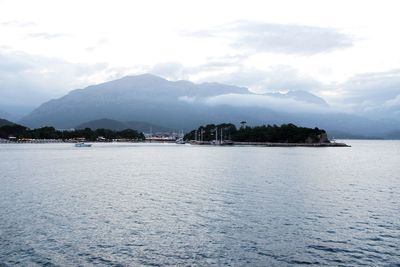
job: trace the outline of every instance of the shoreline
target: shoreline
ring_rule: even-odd
[[[258,146],[277,147],[350,147],[352,146],[344,143],[271,143],[243,142],[235,142],[234,145],[237,146]]]
[[[329,143],[283,143],[261,142],[238,142],[224,143],[220,144],[220,143],[215,144],[210,142],[201,142],[197,141],[199,142],[190,142],[191,145],[217,146],[251,146],[272,147],[350,147],[352,146],[344,143],[335,143],[337,142]]]
[[[271,147],[350,147],[352,146],[344,143],[338,143],[334,142],[332,143],[282,143],[260,142],[236,142],[226,143],[218,144],[220,143],[215,144],[210,142],[186,142],[186,144],[194,145],[207,146],[248,146]],[[56,140],[40,140],[20,141],[16,141],[0,140],[0,144],[64,144],[62,143],[69,144],[74,144],[78,142]],[[175,143],[170,141],[156,141],[125,141],[109,142],[87,141],[86,143],[106,144],[107,143],[141,143],[146,144],[153,143]]]

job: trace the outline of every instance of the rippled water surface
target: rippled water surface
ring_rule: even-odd
[[[51,266],[81,266],[102,265],[106,266],[171,265],[285,266],[307,264],[338,266],[399,266],[400,262],[400,141],[349,141],[351,148],[208,147],[204,146],[149,144],[95,144],[90,148],[75,148],[71,144],[21,145],[0,145],[0,265]]]

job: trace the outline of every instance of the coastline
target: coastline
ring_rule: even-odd
[[[223,144],[219,143],[216,144],[211,142],[207,142],[193,141],[194,142],[190,142],[190,144],[195,145],[218,146],[251,146],[272,147],[350,147],[352,146],[344,143],[338,143],[334,142],[330,143],[283,143],[261,142],[237,142],[221,143]]]
[[[260,142],[239,142],[221,143],[223,144],[217,143],[217,144],[210,142],[202,142],[196,141],[198,142],[188,142],[187,144],[193,145],[208,146],[249,146],[272,147],[350,147],[352,146],[344,143],[335,143],[337,142],[329,143],[282,143]],[[53,144],[51,143],[58,144],[64,143],[69,144],[73,144],[77,142],[58,140],[41,140],[19,141],[10,141],[0,140],[0,144]],[[122,143],[126,142],[131,143],[175,143],[170,141],[156,141],[122,141],[106,142],[90,141],[86,143],[99,143],[97,144],[106,143]]]
[[[344,143],[335,143],[337,142],[329,143],[274,143],[254,142],[234,142],[234,144],[232,145],[239,146],[257,146],[278,147],[350,147],[352,146]]]

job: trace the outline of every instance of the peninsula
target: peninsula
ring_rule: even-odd
[[[233,123],[211,124],[201,126],[191,131],[184,136],[184,140],[188,141],[192,144],[205,145],[246,145],[269,146],[281,146],[288,147],[293,146],[316,147],[348,147],[349,145],[342,143],[331,142],[325,130],[317,128],[313,128],[299,127],[293,124],[271,125],[253,126],[255,127],[246,126],[246,122],[242,121],[239,129]]]

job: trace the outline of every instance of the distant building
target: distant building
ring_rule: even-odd
[[[57,131],[66,132],[73,132],[76,130],[74,128],[70,128],[68,129],[56,129]]]
[[[104,137],[102,136],[98,136],[100,137],[97,137],[96,141],[101,142],[105,142],[108,140]]]

